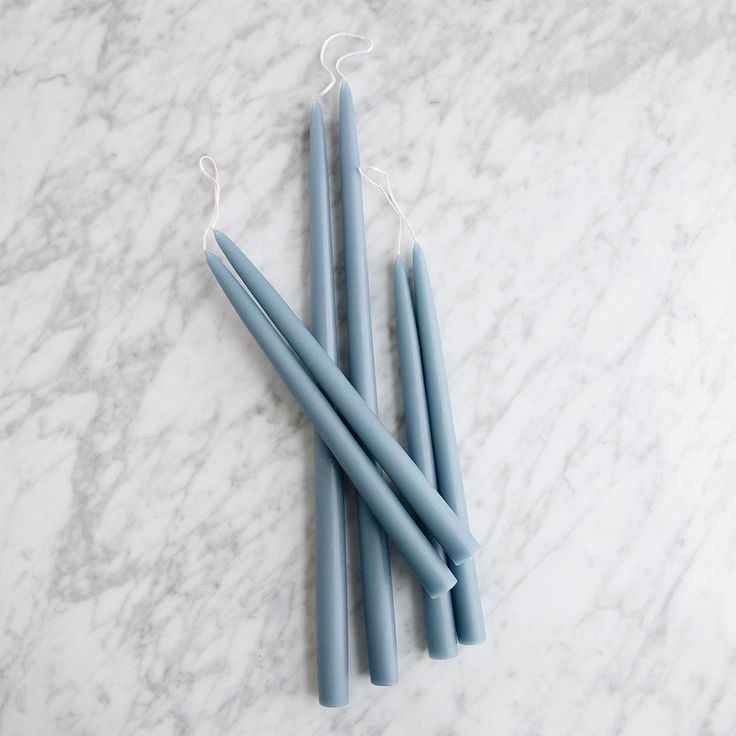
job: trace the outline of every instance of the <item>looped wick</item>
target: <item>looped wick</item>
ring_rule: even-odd
[[[202,172],[213,184],[214,199],[212,213],[207,228],[204,230],[202,240],[203,250],[207,252],[207,239],[209,232],[213,230],[219,218],[220,192],[219,171],[215,161],[210,155],[203,155],[199,160],[198,166]],[[211,165],[212,173],[205,168],[205,162]]]
[[[337,81],[337,76],[346,81],[348,80],[340,67],[341,63],[347,59],[354,56],[370,53],[374,47],[373,41],[365,35],[345,32],[339,32],[329,36],[322,45],[319,56],[321,65],[326,72],[330,75],[330,81],[323,90],[316,95],[316,98],[320,98],[332,89]],[[328,45],[334,40],[342,37],[362,41],[368,44],[365,48],[349,52],[339,57],[335,63],[334,67],[335,73],[329,68],[325,62],[325,52]]]
[[[397,243],[397,258],[401,256],[401,244],[403,231],[403,227],[406,227],[412,240],[412,244],[417,243],[416,234],[406,216],[400,207],[391,187],[390,181],[388,175],[383,169],[373,166],[360,166],[359,171],[362,177],[372,185],[381,191],[389,204],[399,218],[399,225]],[[385,186],[371,178],[365,171],[372,171],[381,175],[385,182]]]

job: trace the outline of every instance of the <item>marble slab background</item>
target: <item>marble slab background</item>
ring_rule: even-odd
[[[705,736],[736,733],[736,10],[730,2],[396,2],[115,2],[0,2],[0,167],[0,377],[0,734],[16,734],[381,734]],[[395,564],[401,683],[393,689],[373,688],[366,679],[357,586],[353,585],[351,706],[339,712],[318,708],[314,689],[311,428],[229,308],[203,263],[199,244],[212,196],[195,163],[207,151],[222,168],[222,228],[240,242],[300,313],[307,315],[306,129],[310,99],[325,83],[316,56],[324,36],[341,29],[367,33],[377,42],[373,56],[348,61],[364,162],[386,167],[429,257],[441,319],[474,531],[484,544],[479,561],[490,639],[451,662],[431,662],[423,651],[419,594],[402,561]],[[400,434],[400,411],[389,277],[396,223],[376,192],[367,190],[366,203],[382,418]]]

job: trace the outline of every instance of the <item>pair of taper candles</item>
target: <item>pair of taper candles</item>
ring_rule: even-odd
[[[471,554],[478,548],[469,532],[434,304],[423,255],[417,245],[414,250],[414,304],[403,264],[398,260],[395,270],[398,342],[411,460],[377,418],[366,252],[356,128],[350,89],[343,83],[340,98],[340,146],[351,384],[334,363],[337,349],[330,206],[325,135],[321,107],[313,106],[310,142],[310,229],[313,337],[254,265],[224,234],[215,231],[216,241],[247,288],[247,292],[218,258],[207,252],[208,264],[234,307],[315,425],[315,514],[317,565],[317,637],[319,694],[322,705],[338,706],[347,704],[347,615],[344,510],[340,465],[360,494],[359,531],[370,677],[377,684],[393,684],[397,679],[396,641],[386,532],[416,574],[425,590],[425,621],[430,655],[441,658],[455,656],[457,643],[476,643],[485,639],[479,591]],[[376,463],[387,473],[421,521],[421,530],[386,484]],[[435,476],[439,481],[440,496],[435,489]]]
[[[437,487],[432,436],[436,439],[440,475],[447,500],[467,526],[467,515],[437,320],[426,264],[420,247],[414,246],[416,316],[406,271],[399,253],[394,268],[396,327],[409,454],[433,486]],[[340,170],[346,293],[349,370],[350,380],[372,409],[377,412],[376,386],[359,154],[353,99],[347,83],[341,84],[339,112]],[[359,500],[358,520],[366,634],[371,679],[375,684],[392,685],[399,679],[391,577],[386,540],[363,501]],[[472,558],[457,568],[464,584],[454,587],[456,617],[450,593],[432,597],[424,593],[424,616],[428,651],[433,658],[449,658],[456,655],[458,638],[464,643],[478,643],[485,639],[479,588]],[[324,122],[320,104],[313,103],[310,134],[310,236],[313,271],[332,271],[328,169]],[[334,305],[334,288],[322,279],[312,282],[313,306],[322,302]],[[318,494],[322,479],[317,475],[315,489]],[[444,559],[442,548],[435,543],[438,554]],[[428,365],[422,366],[422,353]],[[421,351],[417,323],[421,332]]]

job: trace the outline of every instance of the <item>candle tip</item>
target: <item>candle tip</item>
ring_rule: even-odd
[[[203,251],[208,264],[213,272],[216,272],[217,267],[222,264],[220,257],[210,251]]]
[[[231,260],[230,255],[239,250],[235,243],[224,233],[218,230],[213,230],[215,240],[221,250],[229,260]]]
[[[315,98],[312,103],[311,108],[311,126],[316,126],[319,128],[324,128],[324,118],[323,109],[321,104],[319,98]]]

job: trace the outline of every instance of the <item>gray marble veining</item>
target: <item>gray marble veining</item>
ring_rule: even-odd
[[[0,235],[0,478],[0,734],[330,734],[723,736],[736,732],[736,19],[732,2],[523,2],[400,3],[70,2],[33,0],[0,3]],[[334,712],[315,704],[311,429],[220,293],[202,260],[200,240],[211,203],[211,190],[195,165],[202,152],[216,157],[223,183],[221,228],[242,244],[302,316],[308,315],[306,137],[310,99],[326,83],[316,56],[323,38],[339,29],[367,33],[377,42],[374,54],[346,62],[355,98],[363,162],[385,168],[428,256],[442,326],[473,531],[484,545],[478,561],[490,641],[450,662],[430,662],[422,648],[421,597],[405,565],[394,564],[401,683],[390,690],[370,686],[362,643],[352,511],[351,706]],[[391,264],[397,224],[377,192],[365,189],[381,416],[400,435],[401,406],[392,320]],[[334,96],[327,105],[334,140]]]

